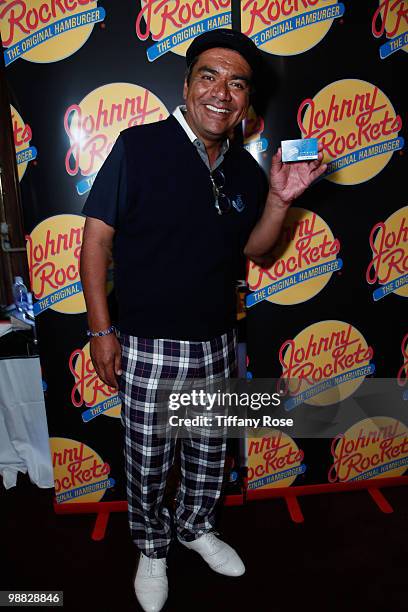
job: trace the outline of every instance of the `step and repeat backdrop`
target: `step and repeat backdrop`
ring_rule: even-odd
[[[0,4],[0,24],[11,104],[10,108],[24,211],[31,288],[34,294],[55,479],[57,502],[107,501],[125,498],[119,396],[99,380],[90,361],[85,305],[78,271],[84,222],[81,211],[97,173],[122,129],[165,119],[182,100],[186,48],[197,34],[220,27],[235,27],[251,37],[263,53],[267,68],[263,89],[267,98],[251,109],[242,129],[244,145],[266,170],[281,140],[315,136],[323,143],[327,172],[291,209],[275,251],[275,263],[267,270],[248,262],[246,312],[249,377],[297,379],[297,388],[290,390],[293,411],[300,405],[324,407],[351,396],[367,377],[394,378],[404,395],[408,369],[408,203],[405,185],[407,170],[404,143],[406,128],[404,86],[408,46],[408,0],[357,1],[307,0],[124,0],[112,2],[83,0],[4,0]],[[266,431],[264,437],[247,437],[249,489],[343,482],[359,478],[403,475],[408,464],[408,422],[378,414],[378,420],[358,420],[333,440],[294,439],[279,431]],[[113,315],[115,310],[113,284],[109,273],[106,287]],[[166,317],[166,300],[172,296],[163,296],[163,313]]]

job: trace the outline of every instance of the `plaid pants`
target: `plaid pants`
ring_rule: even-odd
[[[129,521],[132,540],[145,555],[159,558],[166,557],[171,540],[172,520],[168,508],[164,506],[163,500],[168,472],[173,463],[176,441],[174,437],[157,435],[157,395],[158,385],[170,380],[173,389],[180,388],[184,382],[193,379],[204,379],[208,382],[215,382],[234,376],[236,372],[236,332],[232,331],[212,340],[201,342],[140,338],[120,333],[122,352],[122,371],[120,393],[122,405],[121,421],[125,429],[125,459]],[[175,520],[177,532],[181,539],[190,541],[214,528],[216,504],[220,496],[223,479],[226,445],[225,437],[202,434],[181,440],[181,481],[176,500]]]

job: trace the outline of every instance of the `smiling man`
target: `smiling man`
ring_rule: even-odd
[[[135,592],[144,611],[159,611],[167,599],[166,557],[171,541],[173,519],[179,542],[200,555],[214,571],[229,576],[241,576],[246,568],[234,549],[214,534],[215,511],[222,489],[226,439],[204,434],[181,440],[181,480],[173,518],[163,501],[167,475],[174,459],[175,439],[157,436],[157,389],[161,380],[172,380],[177,385],[196,378],[215,383],[236,374],[235,283],[241,276],[245,256],[266,267],[289,206],[326,168],[319,161],[283,165],[279,149],[273,158],[268,181],[251,155],[233,140],[234,128],[245,118],[260,70],[260,53],[252,41],[237,31],[222,29],[203,34],[193,41],[186,54],[187,70],[183,93],[185,101],[166,121],[130,128],[122,132],[98,174],[83,211],[87,215],[81,257],[81,278],[87,306],[92,359],[98,376],[110,386],[119,388],[122,404],[130,532],[141,554],[135,580]],[[115,263],[115,289],[117,298],[119,331],[112,326],[105,291],[106,274],[112,250]]]
[[[249,64],[237,51],[224,48],[212,48],[202,52],[190,66],[183,93],[186,101],[185,117],[192,131],[204,142],[211,166],[219,154],[220,144],[226,137],[246,116],[249,105],[252,75],[252,70]]]

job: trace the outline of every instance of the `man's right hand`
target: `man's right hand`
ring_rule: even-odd
[[[97,337],[92,337],[90,341],[90,352],[93,365],[97,374],[102,381],[109,386],[117,390],[118,388],[118,382],[116,377],[122,375],[121,364],[121,349],[120,344],[115,334],[112,333],[105,336]]]

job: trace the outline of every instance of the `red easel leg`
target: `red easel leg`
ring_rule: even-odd
[[[297,498],[296,496],[285,496],[285,500],[292,520],[296,523],[300,523],[304,522],[304,518]]]
[[[377,505],[380,510],[385,513],[392,513],[393,509],[392,507],[379,489],[375,487],[368,487],[368,491],[370,495]]]
[[[369,487],[367,490],[381,511],[386,514],[390,514],[394,511],[392,506],[377,487]]]
[[[92,538],[95,542],[104,539],[107,525],[109,520],[110,512],[98,512],[97,515],[94,527],[92,534]]]

